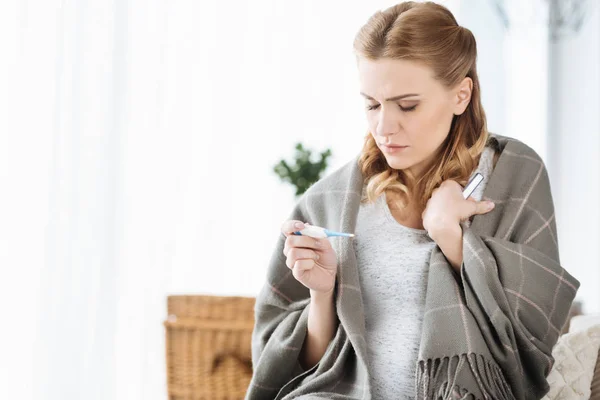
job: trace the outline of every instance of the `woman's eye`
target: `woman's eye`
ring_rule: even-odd
[[[402,111],[407,112],[413,111],[416,109],[417,105],[416,104],[412,106],[407,108],[400,106],[399,106]],[[379,104],[374,104],[376,105],[368,105],[366,106],[367,110],[374,110],[378,108],[379,106]]]
[[[405,108],[401,106],[400,107],[402,111],[407,112],[414,111],[416,109],[417,105],[416,104],[410,107],[406,108]]]

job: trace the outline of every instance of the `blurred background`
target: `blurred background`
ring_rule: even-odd
[[[321,177],[341,166],[360,151],[367,128],[352,48],[353,36],[374,12],[397,2],[377,0],[358,2],[327,1],[107,0],[2,0],[0,8],[0,186],[0,263],[4,274],[0,282],[0,398],[48,400],[77,399],[166,400],[165,326],[167,296],[181,294],[256,296],[265,279],[266,268],[282,224],[294,205],[296,186],[282,180],[273,167],[283,159],[293,163],[298,142],[317,153],[332,151]],[[600,8],[597,0],[439,0],[451,9],[461,25],[471,29],[478,41],[478,67],[490,131],[520,139],[535,149],[544,159],[551,175],[562,265],[582,282],[578,295],[584,313],[600,312]]]

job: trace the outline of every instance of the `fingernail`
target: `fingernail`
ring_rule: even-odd
[[[495,203],[494,203],[490,201],[488,201],[487,204],[487,208],[488,210],[492,210],[495,206]]]
[[[297,222],[294,224],[295,228],[301,228],[303,227],[303,223],[299,222]]]
[[[314,245],[318,247],[321,245],[319,240],[315,240]]]
[[[316,260],[319,260],[320,256],[319,254],[316,254]]]

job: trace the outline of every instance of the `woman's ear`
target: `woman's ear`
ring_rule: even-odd
[[[461,115],[466,109],[470,101],[473,87],[473,82],[471,78],[465,77],[461,83],[456,87],[456,100],[454,114],[457,115]]]

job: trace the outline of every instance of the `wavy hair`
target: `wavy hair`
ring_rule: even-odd
[[[454,87],[466,77],[471,78],[473,84],[470,102],[462,115],[454,115],[447,138],[440,147],[432,163],[425,170],[422,176],[415,177],[407,170],[398,170],[389,166],[371,134],[367,133],[359,160],[359,164],[366,182],[366,196],[361,202],[372,202],[384,192],[397,194],[400,200],[394,202],[401,209],[414,201],[419,210],[423,210],[434,189],[445,180],[452,179],[464,185],[475,168],[488,139],[485,113],[481,103],[480,86],[476,69],[476,41],[471,31],[459,25],[451,12],[444,6],[431,2],[420,2],[407,1],[375,13],[358,32],[353,43],[355,55],[373,61],[383,58],[410,60],[422,63],[433,70],[435,78],[447,88]]]

